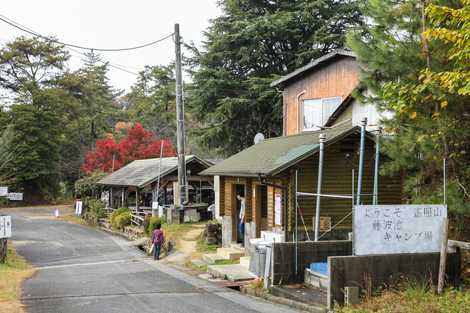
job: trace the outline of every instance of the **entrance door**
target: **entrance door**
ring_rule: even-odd
[[[239,243],[241,243],[241,239],[239,235],[238,231],[240,220],[240,214],[241,202],[238,198],[237,195],[239,195],[244,198],[245,196],[245,185],[243,184],[234,184],[232,188],[232,197],[233,195],[232,203],[232,241]]]

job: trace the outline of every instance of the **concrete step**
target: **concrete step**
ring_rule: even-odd
[[[244,248],[241,243],[231,243],[230,246],[230,248],[244,250]]]
[[[245,251],[240,249],[232,248],[217,248],[217,254],[223,258],[229,260],[239,260],[241,256],[242,257],[245,256]]]
[[[219,255],[216,253],[211,253],[209,254],[204,254],[202,260],[203,261],[207,264],[213,264],[217,261],[221,260],[225,260],[225,258],[224,257]]]
[[[250,256],[244,256],[240,258],[240,265],[246,267],[244,268],[249,269],[250,263]]]
[[[191,264],[195,267],[199,268],[204,266],[209,264],[207,263],[203,260],[199,259],[193,259],[192,261],[191,259]]]
[[[257,277],[252,274],[243,266],[239,264],[231,264],[227,265],[208,265],[208,273],[212,275],[212,277],[216,278],[225,279],[231,281],[237,281],[252,280]]]

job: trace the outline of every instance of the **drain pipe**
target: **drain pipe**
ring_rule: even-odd
[[[376,141],[375,148],[376,146],[375,157],[374,176],[373,197],[373,205],[378,205],[378,188],[379,172],[380,152],[380,126],[379,128],[376,135]]]
[[[301,132],[300,131],[300,97],[306,93],[306,90],[302,90],[296,97],[297,101],[297,133]]]
[[[365,117],[364,117],[361,122],[361,130],[360,145],[359,166],[358,173],[357,192],[356,205],[360,205],[362,189],[362,182],[364,166],[364,154],[365,138],[365,134],[367,122],[367,118]]]
[[[319,137],[319,144],[320,144],[318,173],[317,188],[316,204],[315,219],[315,232],[314,241],[317,242],[319,238],[320,211],[321,189],[323,172],[324,150],[324,143],[326,138],[326,134],[320,134]]]

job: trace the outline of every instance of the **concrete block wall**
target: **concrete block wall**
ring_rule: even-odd
[[[422,254],[397,254],[366,256],[334,256],[328,258],[329,277],[328,296],[328,308],[332,308],[335,303],[342,305],[344,301],[344,288],[348,286],[354,286],[358,287],[363,291],[370,287],[373,290],[383,286],[390,286],[407,280],[437,283],[438,270],[439,266],[439,253],[426,253]],[[459,283],[460,273],[460,255],[457,253],[452,253],[447,256],[446,274],[448,281],[455,285]]]
[[[327,262],[329,256],[346,256],[352,254],[352,241],[341,240],[337,241],[302,242],[298,242],[298,260],[297,273],[295,269],[295,243],[291,242],[273,243],[273,264],[272,281],[274,285],[284,284],[301,283],[304,281],[304,271],[312,262]]]

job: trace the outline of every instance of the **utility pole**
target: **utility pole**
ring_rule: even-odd
[[[175,65],[176,87],[176,107],[177,129],[177,143],[178,165],[178,178],[180,206],[181,208],[187,201],[187,186],[186,175],[185,152],[185,140],[184,117],[184,110],[182,84],[182,75],[181,52],[181,46],[179,24],[175,24],[175,29],[174,33],[175,39],[176,67]]]

